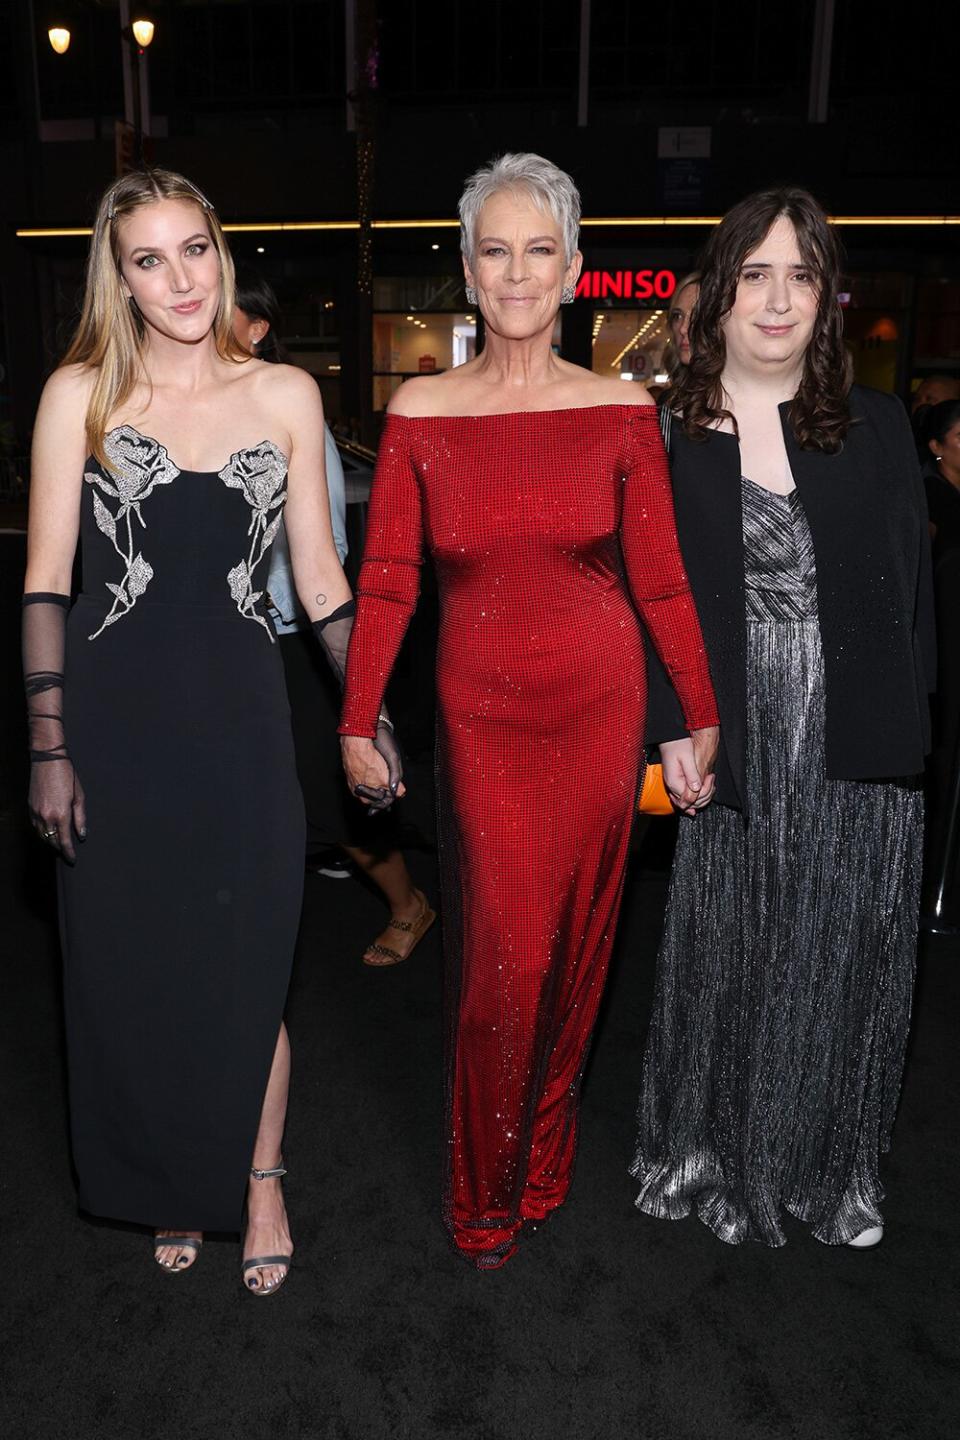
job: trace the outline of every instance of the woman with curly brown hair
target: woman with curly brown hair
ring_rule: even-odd
[[[645,1061],[633,1173],[641,1183],[637,1207],[661,1218],[697,1214],[723,1241],[784,1244],[783,1211],[807,1223],[821,1242],[869,1247],[882,1237],[878,1158],[889,1142],[900,1085],[911,1002],[922,841],[922,803],[917,779],[929,739],[927,690],[934,663],[925,503],[909,423],[897,399],[852,385],[842,342],[838,247],[821,207],[802,189],[754,194],[728,213],[708,243],[692,337],[692,357],[672,397],[672,473],[680,545],[702,622],[721,719],[715,805],[694,823],[681,822]],[[690,744],[668,685],[653,661],[647,735],[666,755]]]

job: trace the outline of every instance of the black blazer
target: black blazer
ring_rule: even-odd
[[[819,620],[824,659],[826,702],[826,774],[834,779],[876,779],[920,773],[930,740],[928,691],[933,688],[936,668],[930,557],[925,498],[910,425],[898,398],[855,385],[851,393],[852,422],[841,451],[833,456],[799,448],[790,428],[784,403],[780,412],[791,469],[809,523],[816,559]],[[745,810],[746,710],[746,632],[739,440],[733,435],[712,430],[702,442],[690,440],[674,418],[669,444],[678,536],[701,623],[722,724],[716,798],[721,803]],[[677,698],[652,646],[648,645],[648,745],[686,734]]]

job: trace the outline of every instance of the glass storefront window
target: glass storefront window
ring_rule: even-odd
[[[373,409],[376,414],[385,409],[392,395],[406,379],[425,374],[438,373],[472,360],[477,352],[477,316],[475,311],[439,312],[423,312],[412,307],[408,310],[374,314],[373,326]],[[554,327],[551,347],[559,356],[561,347],[562,316],[558,315]],[[389,281],[392,286],[401,282]]]
[[[960,281],[946,278],[924,279],[918,286],[916,330],[914,353],[914,368],[929,371],[942,370],[952,374],[960,369]]]
[[[891,393],[897,389],[899,365],[909,303],[909,277],[903,272],[881,272],[850,274],[842,283],[848,288],[839,296],[844,312],[844,339],[853,363],[854,380],[858,383]]]
[[[844,341],[852,359],[854,380],[858,383],[891,393],[896,390],[900,347],[903,330],[903,317],[899,311],[863,309],[846,313],[844,327]]]
[[[464,276],[440,274],[425,276],[376,276],[373,282],[373,307],[376,312],[407,311],[411,310],[435,312],[460,310],[464,304]]]
[[[618,309],[595,310],[593,315],[592,368],[594,372],[610,376],[618,374],[625,381],[634,381],[663,386],[668,380],[667,372],[669,332],[666,309]]]
[[[8,346],[3,304],[3,294],[0,290],[0,499],[6,501],[23,499],[25,492],[25,480],[28,473],[25,453],[26,445],[18,445],[13,416],[13,398],[11,393],[8,360]]]
[[[476,317],[475,312],[433,313],[411,310],[404,312],[376,313],[373,322],[373,406],[375,413],[384,410],[391,396],[405,379],[415,376],[442,372],[472,359],[476,353]]]

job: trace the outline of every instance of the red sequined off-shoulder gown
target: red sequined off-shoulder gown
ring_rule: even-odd
[[[447,1088],[448,1160],[443,1213],[457,1247],[480,1267],[495,1267],[511,1255],[524,1222],[537,1222],[563,1202],[570,1183],[576,1143],[580,1080],[605,978],[620,901],[641,756],[645,695],[642,621],[673,680],[690,729],[717,723],[700,629],[677,545],[668,470],[653,406],[611,406],[476,416],[410,418],[390,415],[379,447],[340,733],[371,736],[387,680],[416,600],[424,542],[438,571],[441,614],[438,654],[438,777],[448,1029]]]

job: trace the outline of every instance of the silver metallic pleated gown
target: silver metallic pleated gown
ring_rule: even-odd
[[[642,1183],[636,1206],[651,1215],[677,1219],[695,1211],[722,1241],[784,1244],[784,1210],[810,1225],[817,1240],[838,1245],[880,1221],[879,1153],[888,1148],[902,1077],[913,984],[922,840],[922,799],[916,781],[828,781],[824,761],[824,674],[818,621],[815,557],[799,493],[781,496],[742,480],[747,626],[747,782],[749,821],[731,807],[714,806],[680,825],[642,1080],[638,1146],[631,1173]]]

